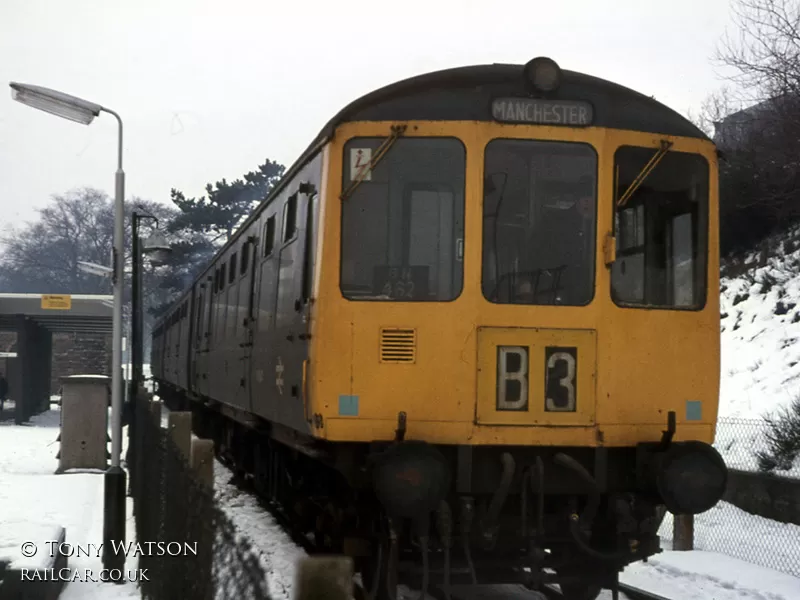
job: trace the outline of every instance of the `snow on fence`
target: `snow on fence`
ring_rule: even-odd
[[[191,438],[191,413],[169,413],[167,429],[161,427],[161,405],[142,389],[131,425],[128,461],[138,543],[161,541],[168,551],[159,556],[139,556],[139,567],[148,569],[149,581],[139,582],[144,600],[173,600],[177,598],[191,598],[201,600],[270,599],[265,566],[244,535],[240,534],[214,498],[213,479],[214,450],[212,441]],[[349,600],[352,596],[353,561],[345,557],[308,557],[299,565],[295,600]]]

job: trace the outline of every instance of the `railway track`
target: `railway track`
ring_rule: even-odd
[[[510,591],[506,590],[498,593],[498,589],[504,586],[477,586],[485,589],[481,592],[456,590],[451,592],[449,600],[475,600],[476,596],[482,600],[486,598],[492,598],[498,600],[534,600],[540,597],[537,593],[518,586],[505,586],[515,588]],[[629,600],[672,600],[629,585],[619,584],[620,597]],[[540,595],[549,600],[562,600],[563,596],[556,587],[546,586]],[[433,586],[428,591],[428,595],[440,600],[448,600],[441,587]]]
[[[261,496],[257,491],[250,480],[236,476],[232,465],[222,457],[217,456],[218,460],[234,473],[229,483],[241,491],[250,495],[257,500],[260,506],[273,517],[284,531],[289,535],[293,542],[310,555],[322,552],[304,534],[298,531],[295,525],[281,507]],[[470,586],[454,586],[448,597],[442,587],[432,582],[426,594],[438,600],[475,600],[475,590]],[[632,586],[620,583],[619,590],[627,600],[673,600]],[[538,600],[539,594],[531,590],[527,590],[521,586],[509,586],[516,588],[515,593],[511,594],[507,592],[500,596],[505,600]],[[542,595],[550,600],[562,600],[563,596],[557,587],[546,585]],[[485,593],[478,592],[478,598],[499,598],[491,590],[488,597]],[[478,586],[478,588],[497,588],[503,586]]]
[[[623,594],[629,600],[672,600],[670,599],[635,587],[620,583],[618,587],[620,594]],[[549,588],[545,591],[545,595],[554,600],[564,598],[559,591],[553,588]]]

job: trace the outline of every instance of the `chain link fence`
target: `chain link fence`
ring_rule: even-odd
[[[800,431],[792,432],[793,425],[789,420],[777,421],[776,425],[771,425],[769,421],[762,419],[720,418],[717,423],[716,436],[714,446],[722,455],[729,468],[745,471],[758,471],[769,472],[779,476],[800,479]]]
[[[722,418],[718,420],[714,445],[724,458],[729,469],[751,473],[746,480],[730,478],[728,487],[729,495],[749,499],[748,505],[773,508],[773,512],[791,512],[791,506],[780,506],[781,502],[800,507],[800,458],[793,456],[791,444],[786,444],[780,425],[777,429],[764,419]],[[724,554],[754,564],[800,577],[800,526],[752,514],[727,501],[723,501],[709,511],[694,517],[694,549]],[[666,549],[672,549],[674,518],[668,512],[658,532]],[[785,478],[790,482],[782,481],[776,477]],[[730,493],[735,486],[737,494]]]
[[[694,518],[694,549],[727,555],[747,562],[800,577],[800,526],[784,523],[750,514],[727,502],[720,502],[716,507]],[[673,515],[667,513],[659,530],[663,548],[667,550],[672,549],[673,537]]]
[[[131,420],[129,465],[136,526],[136,536],[139,543],[160,542],[161,546],[151,545],[151,550],[139,557],[139,567],[147,570],[148,581],[139,582],[144,600],[174,600],[178,598],[189,598],[199,600],[270,599],[265,570],[246,538],[238,533],[234,525],[215,502],[212,470],[211,481],[203,480],[197,468],[178,446],[170,433],[161,426],[160,403],[152,401],[141,392]],[[213,462],[213,451],[207,459]]]

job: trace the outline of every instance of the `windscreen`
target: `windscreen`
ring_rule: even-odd
[[[352,300],[433,302],[453,300],[461,293],[463,278],[463,243],[465,152],[463,144],[455,138],[401,138],[396,141],[371,171],[365,170],[366,175],[350,196],[342,201],[341,264],[340,288],[344,297]],[[383,138],[355,138],[345,144],[343,187],[347,187],[358,175],[382,143]]]
[[[592,147],[577,143],[518,140],[494,140],[488,144],[485,155],[483,228],[483,254],[482,287],[484,296],[491,302],[510,304],[558,305],[585,305],[593,298],[595,250],[596,192],[597,157]]]

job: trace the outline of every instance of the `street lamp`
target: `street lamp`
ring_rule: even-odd
[[[151,215],[134,211],[132,215],[132,281],[131,285],[132,299],[131,330],[131,374],[128,393],[132,410],[129,428],[129,464],[131,494],[138,494],[138,483],[140,475],[139,446],[137,427],[137,413],[140,407],[138,400],[139,385],[143,380],[142,365],[143,361],[142,304],[140,276],[142,258],[144,254],[150,255],[150,262],[156,265],[163,264],[172,250],[162,235],[157,229],[140,244],[139,233],[140,220],[149,219],[155,221],[156,228],[158,228],[158,219]]]
[[[109,277],[113,275],[113,269],[110,267],[108,267],[94,263],[83,261],[77,261],[77,265],[79,270],[87,273],[99,276],[109,276]]]
[[[124,187],[125,179],[122,162],[123,146],[123,126],[121,118],[116,112],[100,105],[57,91],[43,87],[10,82],[13,99],[26,105],[88,126],[102,111],[116,117],[118,125],[118,164],[115,179],[115,215],[112,260],[113,274],[112,278],[114,304],[113,309],[112,384],[111,388],[112,404],[112,440],[111,467],[106,471],[104,481],[105,491],[103,566],[108,569],[124,569],[125,558],[124,553],[114,553],[111,539],[123,544],[125,540],[125,505],[126,473],[120,466],[121,444],[122,380],[122,328],[124,216]]]
[[[142,367],[143,359],[142,307],[141,290],[141,263],[143,255],[149,255],[151,264],[160,265],[167,260],[171,250],[164,237],[158,229],[158,219],[152,215],[136,212],[132,212],[132,285],[131,350],[132,374],[130,383],[131,388],[129,393],[135,404],[139,384],[143,379]],[[156,230],[147,238],[140,242],[139,233],[139,222],[146,219],[155,221]]]

